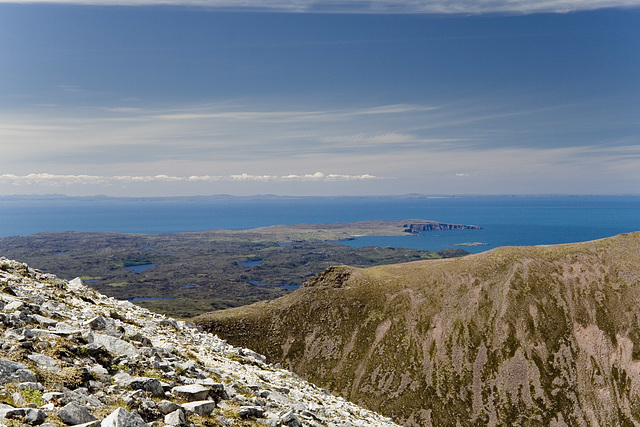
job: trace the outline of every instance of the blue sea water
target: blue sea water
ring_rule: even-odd
[[[419,236],[393,237],[363,237],[343,243],[353,246],[373,245],[417,248],[434,250],[452,247],[460,247],[472,252],[480,252],[499,246],[567,243],[597,239],[622,233],[640,230],[640,196],[517,196],[431,197],[332,197],[286,198],[268,197],[246,198],[220,197],[172,198],[114,198],[22,197],[0,197],[0,236],[21,235],[52,231],[106,231],[155,234],[216,229],[242,229],[279,224],[346,222],[368,220],[426,219],[452,223],[479,225],[481,230],[469,230],[426,232]],[[468,242],[479,242],[488,244],[484,246],[451,246]]]

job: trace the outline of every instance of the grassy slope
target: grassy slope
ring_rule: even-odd
[[[628,234],[598,241],[567,245],[528,247],[505,247],[462,258],[417,262],[360,269],[345,267],[331,268],[298,291],[279,299],[201,316],[197,321],[234,343],[248,346],[315,382],[361,404],[391,416],[405,425],[574,425],[632,425],[640,420],[640,234]]]

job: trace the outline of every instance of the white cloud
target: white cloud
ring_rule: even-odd
[[[415,136],[409,134],[388,132],[390,133],[374,134],[358,133],[358,134],[339,136],[324,137],[320,140],[325,143],[339,143],[362,144],[390,144],[411,142],[416,140]]]
[[[234,110],[229,107],[224,109],[214,106],[205,106],[179,110],[162,112],[155,115],[148,115],[149,118],[168,121],[185,121],[219,119],[238,121],[247,121],[276,123],[330,121],[350,119],[358,117],[374,115],[406,114],[424,112],[438,109],[438,107],[407,104],[393,104],[371,107],[347,109],[285,111],[266,111]]]
[[[62,192],[126,194],[168,194],[253,193],[308,194],[429,192],[430,185],[445,193],[481,193],[490,189],[504,193],[543,192],[606,192],[605,181],[617,192],[636,187],[640,176],[640,150],[634,135],[618,140],[595,138],[555,139],[554,111],[510,108],[502,105],[491,109],[488,102],[471,102],[464,105],[434,107],[409,104],[346,108],[275,109],[260,104],[247,106],[226,104],[163,109],[96,108],[89,111],[44,110],[29,114],[0,113],[0,140],[10,142],[3,145],[0,192],[46,192],[53,188],[63,188]],[[589,134],[598,135],[597,129],[610,127],[610,120],[574,108],[572,116],[580,120],[566,122],[561,130],[570,135],[574,129],[584,130],[584,123],[588,122]],[[48,173],[25,174],[33,171],[44,171]]]
[[[265,110],[225,104],[197,106],[177,109],[156,110],[114,107],[96,108],[89,111],[39,111],[35,114],[12,114],[0,115],[0,136],[11,142],[9,149],[3,153],[6,161],[15,164],[28,161],[66,165],[80,164],[103,165],[121,163],[149,163],[169,159],[176,161],[218,161],[256,158],[278,160],[300,155],[364,149],[374,146],[378,149],[406,146],[427,142],[424,137],[417,137],[407,132],[389,131],[389,126],[401,129],[411,121],[424,123],[434,107],[403,104],[338,109]],[[322,164],[318,169],[326,169]]]
[[[440,144],[448,144],[463,141],[467,139],[453,138],[426,138],[406,133],[396,132],[387,132],[378,134],[366,133],[320,137],[320,141],[326,144],[334,144],[343,147],[353,147],[369,148],[386,146],[391,149],[397,149],[400,147],[421,146],[427,144],[433,147]]]
[[[6,174],[0,175],[0,184],[7,184],[19,186],[37,186],[60,187],[76,185],[106,185],[136,183],[189,182],[217,182],[224,181],[251,182],[314,181],[346,181],[380,179],[374,175],[366,174],[357,175],[327,174],[320,172],[310,174],[298,175],[294,174],[284,175],[261,175],[241,174],[221,176],[211,176],[207,175],[195,176],[172,176],[166,175],[142,176],[108,176],[86,175],[68,175],[41,173],[24,175]]]
[[[627,8],[640,6],[640,0],[523,0],[517,1],[507,0],[333,0],[213,0],[21,0],[0,0],[0,3],[60,3],[85,5],[132,6],[165,5],[200,7],[207,9],[220,9],[306,13],[360,13],[383,14],[393,13],[434,14],[472,14],[495,13],[521,14],[536,13],[560,13],[607,8]]]

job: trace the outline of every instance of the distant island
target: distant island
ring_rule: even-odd
[[[490,243],[478,242],[465,242],[463,243],[451,244],[451,246],[465,246],[469,247],[482,246],[488,246],[489,244]]]
[[[194,233],[200,235],[219,238],[251,240],[289,242],[312,241],[334,241],[345,240],[363,236],[396,236],[417,235],[422,232],[429,231],[481,229],[481,226],[446,223],[436,221],[419,219],[409,219],[411,220],[391,221],[382,220],[372,221],[342,222],[328,223],[279,225],[241,230],[213,230]]]

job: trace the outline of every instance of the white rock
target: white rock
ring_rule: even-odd
[[[187,413],[194,413],[198,415],[205,416],[210,415],[212,411],[216,408],[216,403],[213,401],[208,401],[203,401],[190,402],[180,405]]]
[[[164,418],[164,423],[171,426],[184,426],[186,423],[186,419],[185,414],[183,409],[178,409],[168,414]]]
[[[89,341],[101,346],[111,353],[118,355],[131,356],[135,356],[139,354],[138,350],[130,343],[120,339],[107,335],[92,332],[89,335]]]
[[[206,399],[210,392],[210,389],[199,384],[191,384],[189,385],[179,386],[173,387],[171,391],[176,397],[191,401],[198,401]]]
[[[124,409],[125,408],[119,407],[106,418],[101,422],[101,427],[149,427],[138,414],[133,414]]]

